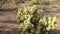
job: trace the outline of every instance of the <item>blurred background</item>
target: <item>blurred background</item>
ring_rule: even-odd
[[[31,2],[36,2],[35,0],[33,1],[32,0],[0,0],[0,34],[19,34],[19,27],[18,26],[20,25],[16,22],[16,15],[18,10],[18,8],[21,8],[26,6],[30,4],[35,4]],[[45,12],[45,14],[49,14],[58,17],[56,19],[57,24],[56,24],[57,32],[56,34],[60,34],[60,0],[40,0],[39,3],[36,3],[40,5],[41,8],[43,9],[44,11],[47,11],[47,12]],[[40,3],[40,4],[39,4]]]

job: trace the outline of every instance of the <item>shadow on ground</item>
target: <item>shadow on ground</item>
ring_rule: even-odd
[[[60,30],[57,30],[57,34],[60,34]]]

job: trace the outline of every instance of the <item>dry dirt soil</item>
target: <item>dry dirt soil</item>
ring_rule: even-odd
[[[19,24],[16,22],[17,8],[16,8],[16,5],[13,5],[13,4],[5,4],[5,5],[3,5],[3,7],[1,9],[4,8],[3,10],[0,10],[0,34],[19,34],[19,29],[18,26]],[[42,7],[45,8],[45,11],[47,11],[45,14],[50,14],[50,15],[56,16],[56,22],[58,23],[56,24],[57,31],[56,34],[60,34],[60,3],[53,3],[53,4],[48,5],[47,6],[45,5]],[[21,3],[18,5],[18,7],[23,7],[26,6],[26,4],[28,4],[29,3],[29,1],[25,1],[25,3]],[[9,8],[13,8],[10,10]],[[14,8],[14,9],[13,9]]]

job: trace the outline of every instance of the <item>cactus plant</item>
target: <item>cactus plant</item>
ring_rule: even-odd
[[[48,5],[54,0],[30,0],[30,4],[28,5]]]
[[[41,34],[53,34],[56,30],[55,29],[55,21],[56,17],[53,16],[53,17],[49,15],[45,15],[40,19],[39,23],[42,28],[41,27],[41,31],[42,29]],[[44,32],[45,33],[43,33],[43,32]]]
[[[20,34],[53,34],[54,29],[55,31],[55,17],[50,16],[48,15],[44,15],[42,10],[37,6],[33,5],[34,6],[28,6],[23,8],[19,8],[17,15],[17,22],[19,23],[20,33]],[[51,32],[52,32],[52,33],[51,33]]]

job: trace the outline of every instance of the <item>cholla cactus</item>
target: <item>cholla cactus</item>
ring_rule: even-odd
[[[2,5],[8,1],[9,0],[0,0],[0,5]]]
[[[50,34],[50,31],[53,30],[54,30],[55,23],[54,25],[55,21],[55,17],[47,16],[42,15],[43,12],[42,11],[39,7],[38,9],[38,6],[32,5],[34,6],[29,6],[19,9],[18,8],[17,19],[18,24],[19,22],[20,34]]]
[[[44,16],[39,20],[39,24],[41,28],[41,34],[52,34],[55,32],[55,21],[56,17],[48,16],[50,15],[46,15]],[[44,32],[45,33],[43,33],[43,32]]]
[[[31,0],[30,5],[42,5],[43,4],[44,5],[48,5],[54,0]]]
[[[16,3],[14,4],[24,3],[24,0],[12,0]]]

